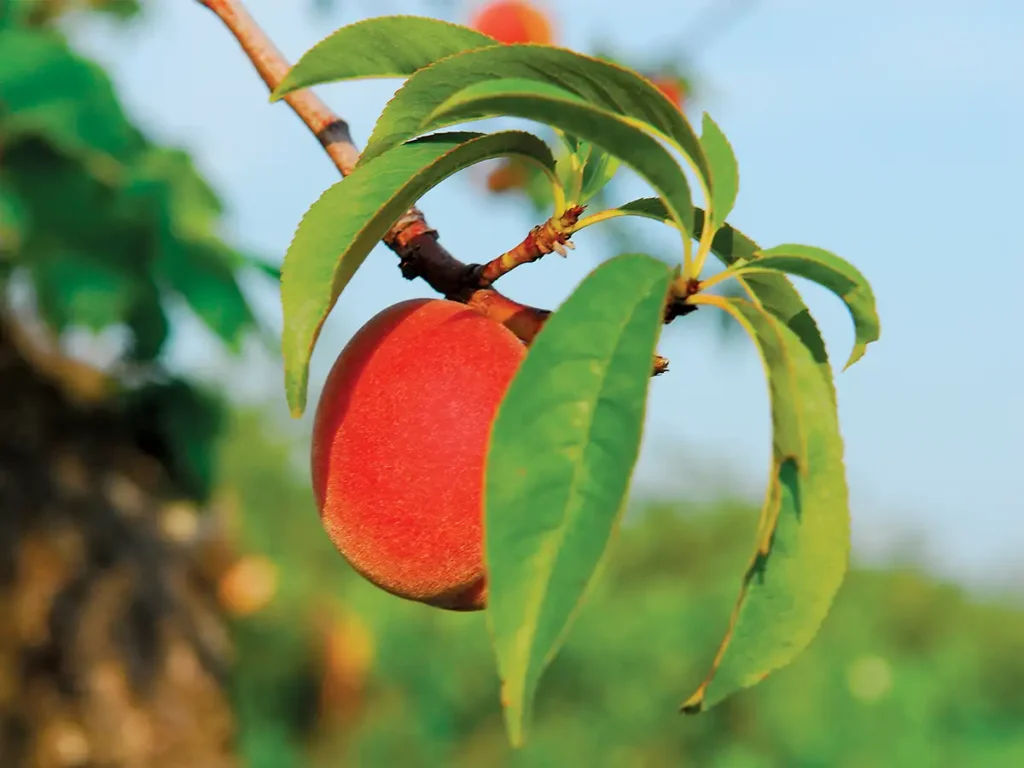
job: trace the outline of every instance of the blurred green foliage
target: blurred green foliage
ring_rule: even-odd
[[[217,228],[222,211],[220,201],[183,151],[152,144],[127,117],[104,70],[72,50],[55,28],[44,24],[17,24],[18,16],[8,10],[0,28],[0,177],[4,215],[3,257],[10,272],[24,271],[31,279],[42,316],[57,333],[75,325],[95,330],[122,323],[132,332],[134,360],[151,361],[160,353],[170,330],[165,305],[180,296],[214,333],[235,349],[253,320],[234,273],[246,260],[218,238]]]
[[[236,277],[244,266],[277,274],[228,245],[218,234],[223,211],[221,201],[184,151],[152,142],[126,113],[104,68],[71,49],[62,31],[71,11],[101,12],[122,21],[132,18],[142,7],[134,0],[0,0],[0,298],[7,299],[12,285],[30,285],[35,312],[56,339],[70,329],[124,329],[129,342],[113,368],[123,404],[139,430],[144,447],[165,461],[183,492],[202,501],[209,491],[213,470],[211,454],[222,407],[217,398],[168,372],[160,359],[174,330],[171,309],[185,304],[230,351],[238,351],[245,336],[255,328],[255,319]]]
[[[697,718],[680,715],[677,708],[705,670],[724,629],[754,532],[757,510],[743,503],[649,503],[634,511],[577,623],[539,692],[535,726],[527,746],[518,754],[507,747],[498,701],[498,684],[482,614],[447,613],[389,596],[357,577],[335,552],[321,529],[307,484],[294,470],[292,447],[270,437],[265,415],[238,414],[223,449],[223,490],[238,504],[244,548],[274,561],[281,576],[275,596],[262,611],[236,622],[239,655],[234,684],[250,767],[323,765],[410,766],[710,766],[714,768],[972,766],[999,768],[1024,765],[1024,611],[981,600],[909,566],[882,570],[853,569],[819,637],[791,667]],[[347,675],[363,675],[342,706],[324,706],[322,687],[336,675],[346,652],[353,656]],[[342,660],[325,661],[322,646],[325,623],[335,616]]]

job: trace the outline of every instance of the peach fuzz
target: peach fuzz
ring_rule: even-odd
[[[527,349],[507,328],[459,303],[435,298],[401,302],[378,313],[352,337],[337,359],[327,379],[314,418],[311,462],[314,491],[323,526],[337,549],[362,576],[383,589],[401,597],[452,610],[479,610],[486,605],[486,579],[483,558],[482,494],[485,453],[495,412]]]

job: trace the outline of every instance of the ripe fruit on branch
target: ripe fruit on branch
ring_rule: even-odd
[[[517,44],[532,43],[550,45],[554,38],[552,26],[546,15],[539,9],[525,0],[497,0],[486,5],[473,16],[469,26],[505,44]]]
[[[507,388],[527,351],[521,342],[502,325],[461,304],[445,300],[418,299],[398,303],[375,316],[355,334],[335,362],[324,387],[315,416],[312,446],[312,479],[322,523],[337,549],[362,576],[384,589],[402,597],[453,610],[480,610],[486,603],[486,582],[483,562],[482,495],[485,456],[492,422]]]

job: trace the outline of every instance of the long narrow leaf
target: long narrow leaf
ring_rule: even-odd
[[[728,139],[714,121],[705,113],[703,120],[703,128],[700,141],[710,167],[712,193],[711,197],[710,214],[716,230],[724,224],[735,203],[739,188],[738,164]]]
[[[272,94],[271,99],[277,100],[294,91],[319,84],[366,78],[406,77],[442,58],[468,50],[498,44],[495,40],[471,29],[435,19],[415,16],[387,16],[363,20],[340,28],[307,51],[291,69]]]
[[[849,513],[842,444],[834,399],[810,351],[790,328],[769,312],[743,299],[724,299],[719,302],[753,336],[763,360],[770,387],[773,429],[773,461],[768,493],[759,528],[757,550],[747,571],[730,627],[706,680],[682,707],[690,714],[710,707],[736,691],[755,684],[771,672],[791,662],[813,639],[827,614],[845,574],[849,555]]]
[[[485,548],[489,580],[488,617],[501,675],[507,727],[513,744],[521,744],[541,673],[559,648],[619,520],[639,450],[650,377],[650,362],[662,324],[662,314],[671,275],[665,264],[644,255],[622,255],[595,269],[545,324],[510,387],[494,423],[487,462],[485,488]]]

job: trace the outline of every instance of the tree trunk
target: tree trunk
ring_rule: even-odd
[[[73,766],[198,768],[235,766],[231,710],[225,683],[230,649],[226,629],[215,600],[215,587],[194,542],[198,521],[194,505],[180,499],[161,462],[144,451],[132,425],[108,400],[86,404],[77,401],[29,355],[14,323],[0,317],[0,764],[4,768]]]

